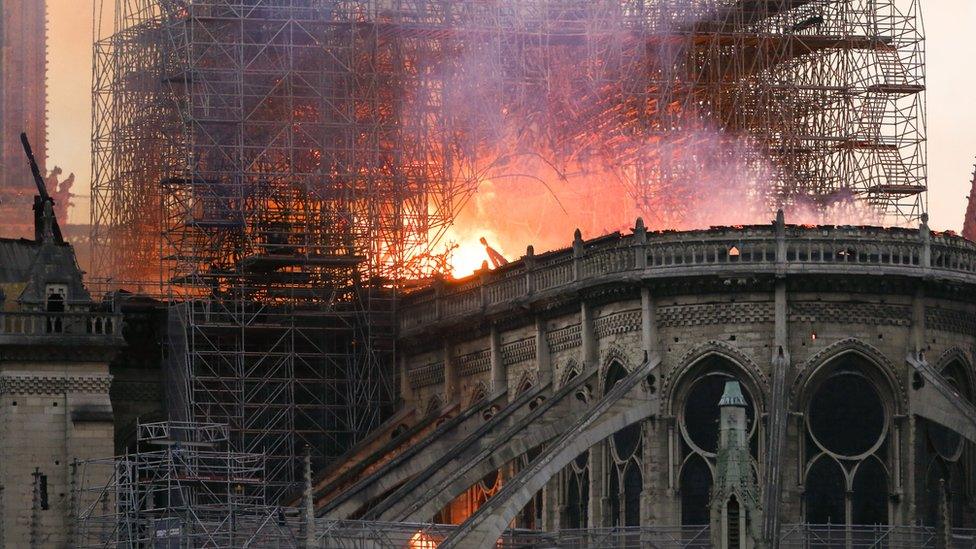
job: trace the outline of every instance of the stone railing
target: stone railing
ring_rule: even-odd
[[[9,337],[39,337],[47,340],[69,336],[110,338],[122,338],[122,314],[101,312],[17,312],[0,312],[0,342]]]
[[[616,233],[584,242],[578,232],[571,248],[535,255],[530,246],[523,258],[496,270],[482,271],[458,281],[437,280],[429,287],[405,297],[401,307],[400,328],[406,331],[437,321],[479,313],[493,307],[587,284],[598,284],[620,278],[645,279],[705,275],[765,273],[781,274],[802,273],[888,274],[907,276],[935,276],[976,283],[976,244],[953,234],[931,232],[924,224],[918,229],[853,226],[809,226],[785,225],[781,218],[769,225],[712,228],[707,230],[648,232],[640,219],[630,235]]]

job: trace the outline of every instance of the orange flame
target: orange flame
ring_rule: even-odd
[[[417,531],[410,539],[408,543],[408,549],[436,549],[437,545],[437,541],[429,535],[421,531]]]

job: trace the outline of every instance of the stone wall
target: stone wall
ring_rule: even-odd
[[[107,363],[13,363],[0,361],[0,462],[0,478],[3,484],[0,500],[2,521],[2,544],[7,547],[70,547],[74,512],[72,498],[72,461],[112,455],[114,430],[109,388],[111,383]],[[35,486],[39,475],[46,477],[48,509],[42,509]]]
[[[921,269],[915,279],[902,272],[905,265],[925,267],[926,253],[905,252],[907,260],[898,262],[899,273],[880,274],[875,266],[861,271],[848,265],[780,276],[761,273],[699,273],[688,269],[669,277],[583,277],[562,292],[527,292],[526,297],[483,307],[481,316],[458,315],[461,300],[451,309],[418,295],[419,311],[452,311],[443,320],[414,325],[409,314],[401,342],[403,367],[410,381],[404,395],[406,405],[429,410],[433,401],[469,406],[475,396],[506,388],[509,400],[528,386],[550,381],[557,388],[572,374],[590,368],[606,369],[614,360],[630,371],[649,355],[661,357],[656,376],[662,411],[643,425],[641,519],[644,524],[681,524],[682,464],[691,456],[682,437],[685,394],[707,370],[707,357],[720,356],[733,376],[740,378],[755,400],[758,428],[754,452],[760,478],[767,448],[774,358],[781,347],[786,358],[787,418],[779,501],[782,523],[797,523],[805,520],[807,414],[814,379],[840,356],[857,356],[869,363],[877,380],[891,380],[878,386],[885,408],[885,441],[878,455],[887,471],[889,524],[911,524],[922,518],[919,506],[925,506],[923,441],[916,431],[918,420],[910,414],[912,369],[905,361],[910,352],[920,351],[940,369],[950,358],[964,365],[969,374],[966,383],[975,390],[972,355],[976,346],[976,299],[968,273],[960,280],[934,280]],[[590,450],[590,526],[618,524],[607,512],[608,443],[601,443]],[[564,523],[565,503],[559,476],[548,484],[543,496],[547,529]],[[896,240],[903,246],[908,233],[898,233]],[[443,299],[454,299],[452,292],[443,290]],[[968,468],[973,458],[959,460]],[[967,442],[966,457],[974,453]]]

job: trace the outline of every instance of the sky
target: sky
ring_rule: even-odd
[[[976,154],[976,38],[976,0],[920,0],[922,7],[926,37],[928,172],[930,225],[935,229],[960,231]],[[87,189],[91,179],[90,157],[93,20],[93,4],[103,0],[47,0],[49,13],[48,93],[49,139],[48,167],[61,166],[65,173],[74,172],[78,179],[76,205],[69,220],[73,223],[87,223],[90,209]]]

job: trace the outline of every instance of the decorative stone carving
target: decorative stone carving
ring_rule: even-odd
[[[726,303],[662,306],[657,309],[658,325],[662,327],[672,327],[745,323],[774,323],[774,311],[772,302]]]
[[[530,337],[521,340],[506,344],[502,346],[502,355],[504,364],[509,365],[536,359],[535,342],[535,337]]]
[[[439,384],[444,382],[444,363],[439,361],[409,370],[408,374],[411,388],[415,389],[432,385]]]
[[[676,384],[688,370],[708,355],[715,354],[726,357],[742,369],[762,395],[756,395],[757,398],[763,396],[768,392],[769,384],[768,378],[754,360],[735,347],[725,342],[712,340],[693,348],[684,354],[679,361],[677,366],[666,373],[663,385],[663,394],[664,402],[671,402]],[[764,398],[756,406],[762,406]]]
[[[491,357],[489,348],[456,357],[454,361],[459,376],[464,377],[480,373],[488,372],[490,369]]]
[[[108,375],[102,376],[71,376],[67,377],[51,376],[0,375],[0,394],[37,395],[56,395],[70,393],[82,393],[105,394],[110,391],[112,376]]]
[[[619,362],[622,367],[629,372],[633,369],[634,364],[627,352],[618,345],[612,345],[602,351],[600,357],[600,380],[605,378],[607,370],[613,362]]]
[[[626,333],[640,330],[641,320],[641,310],[630,310],[616,313],[598,318],[594,322],[594,331],[597,338],[602,338],[611,335]]]
[[[943,331],[971,335],[976,333],[976,315],[968,311],[954,309],[932,308],[926,308],[926,329]]]
[[[547,333],[547,341],[551,352],[557,352],[581,346],[581,329],[580,324],[576,324],[553,330]]]
[[[900,305],[873,303],[808,302],[790,302],[789,307],[789,322],[816,322],[838,324],[854,324],[900,326],[911,326],[911,307],[907,305]]]
[[[582,368],[577,360],[571,358],[563,367],[560,374],[558,388],[563,386],[571,379],[582,372]]]
[[[947,366],[950,362],[957,360],[961,362],[966,366],[966,370],[969,371],[971,362],[966,351],[959,347],[950,347],[942,352],[936,359],[930,362],[937,370],[941,370]]]
[[[799,405],[798,397],[815,372],[823,365],[848,352],[856,352],[877,366],[889,383],[896,396],[900,410],[907,410],[908,402],[908,396],[902,378],[898,373],[891,361],[877,348],[856,338],[848,338],[836,342],[826,347],[811,357],[799,367],[791,389],[791,394],[794,405]]]
[[[515,386],[515,393],[516,395],[520,394],[529,388],[536,385],[538,378],[536,369],[526,369],[521,372],[518,383]]]

